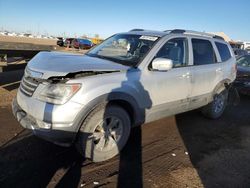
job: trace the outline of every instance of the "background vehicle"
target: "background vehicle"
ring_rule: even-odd
[[[66,38],[64,42],[64,46],[66,47],[70,47],[71,49],[72,45],[72,40],[73,42],[74,38]]]
[[[242,56],[237,59],[237,77],[235,81],[235,85],[239,91],[240,93],[245,94],[250,94],[250,54]]]
[[[234,50],[233,48],[235,56],[238,57],[245,55],[249,54],[248,53],[248,51],[247,50],[239,49],[235,48]]]
[[[79,49],[90,49],[93,45],[93,43],[91,41],[87,39],[82,39],[79,38],[72,40],[72,47]]]
[[[57,39],[57,45],[63,47],[64,46],[64,42],[62,37],[57,37],[58,41]]]
[[[162,32],[139,29],[135,29],[128,32],[114,35],[92,49],[84,55],[67,54],[54,52],[42,52],[35,56],[28,64],[16,98],[13,102],[13,113],[22,126],[32,130],[34,134],[55,143],[67,146],[75,142],[78,150],[82,155],[96,162],[107,160],[118,154],[127,142],[132,127],[194,109],[202,108],[202,113],[207,117],[213,119],[219,118],[223,113],[226,107],[228,98],[228,90],[236,76],[235,58],[231,46],[218,36],[200,32],[181,30],[170,30]]]
[[[250,49],[250,42],[243,42],[243,49],[246,50]]]

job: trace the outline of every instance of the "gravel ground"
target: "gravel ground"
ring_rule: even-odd
[[[21,128],[12,115],[10,106],[10,102],[16,92],[19,80],[23,73],[21,70],[16,72],[0,73],[0,170],[0,187],[121,187],[212,187],[250,187],[250,97],[243,96],[239,105],[235,107],[229,106],[223,116],[217,120],[210,120],[203,117],[198,110],[185,113],[144,125],[140,128],[133,129],[128,143],[120,155],[106,162],[96,164],[84,159],[75,151],[74,147],[66,148],[57,146],[37,138],[28,131]]]

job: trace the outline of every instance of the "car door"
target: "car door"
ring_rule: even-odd
[[[211,98],[212,93],[219,79],[223,77],[222,65],[218,62],[218,58],[216,55],[214,48],[214,44],[209,40],[204,39],[192,38],[191,41],[192,47],[193,61],[193,65],[190,67],[192,76],[191,79],[191,90],[190,99],[189,97],[190,102],[189,109],[192,109],[197,108],[206,104]]]
[[[152,104],[151,108],[146,112],[146,121],[152,121],[167,116],[182,112],[187,110],[188,104],[188,96],[190,93],[190,77],[190,68],[188,65],[188,40],[185,38],[172,38],[165,43],[159,50],[156,54],[154,58],[165,58],[173,60],[173,68],[165,72],[151,69],[152,61],[149,65],[148,70],[143,76],[141,80],[144,87],[148,92],[151,98]]]

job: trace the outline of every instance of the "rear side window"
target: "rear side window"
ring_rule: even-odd
[[[231,54],[227,45],[219,42],[215,42],[216,45],[220,55],[222,61],[226,61],[231,58]]]
[[[210,41],[201,39],[192,39],[193,53],[194,66],[195,65],[201,65],[212,64],[217,62],[213,47]]]

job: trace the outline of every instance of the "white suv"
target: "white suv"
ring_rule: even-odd
[[[236,76],[236,61],[232,49],[221,37],[200,32],[181,30],[173,30],[161,32],[135,29],[129,32],[116,34],[112,36],[99,45],[92,49],[85,55],[77,55],[55,52],[42,52],[35,56],[28,64],[16,98],[13,102],[13,113],[22,126],[32,130],[35,135],[64,146],[76,143],[78,149],[84,156],[97,162],[106,160],[116,155],[125,145],[129,136],[131,127],[172,115],[199,108],[206,116],[214,119],[221,116],[227,104],[228,89]]]

